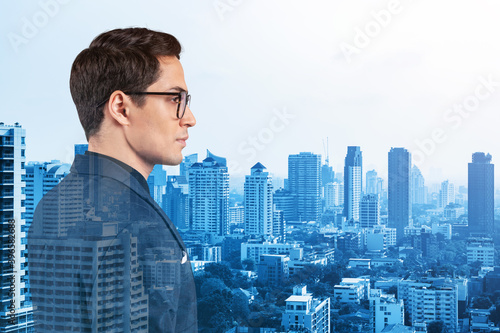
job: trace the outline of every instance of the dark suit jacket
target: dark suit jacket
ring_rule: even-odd
[[[193,275],[185,247],[174,225],[150,195],[145,180],[137,171],[122,163],[106,156],[89,152],[76,156],[69,175],[59,184],[47,193],[38,204],[28,235],[28,260],[29,282],[33,301],[36,332],[72,331],[87,332],[197,332],[196,296]]]

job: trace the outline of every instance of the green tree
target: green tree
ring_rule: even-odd
[[[233,316],[239,324],[246,324],[248,320],[250,313],[249,305],[249,301],[246,295],[242,291],[238,291],[233,294],[231,306]]]
[[[387,293],[387,294],[391,294],[395,295],[395,298],[399,297],[398,296],[398,289],[397,285],[392,285],[394,286],[389,287]]]
[[[321,282],[319,282],[314,284],[308,285],[308,291],[312,293],[314,298],[321,297],[330,297],[332,293],[332,291],[329,285],[325,283]]]
[[[198,318],[200,326],[212,328],[221,329],[225,327],[229,322],[229,324],[233,322],[233,316],[231,311],[232,295],[230,291],[226,290],[216,290],[207,296],[205,296],[198,300]],[[223,330],[219,332],[225,331]]]
[[[213,263],[206,265],[204,270],[206,274],[210,274],[213,278],[214,277],[221,279],[224,283],[227,286],[231,288],[233,285],[233,275],[230,269],[226,264],[220,263]]]
[[[242,261],[242,265],[245,270],[254,271],[256,270],[256,265],[255,261],[252,258],[248,258]]]
[[[228,262],[231,268],[236,269],[243,269],[240,257],[241,257],[241,252],[239,251],[234,251],[229,254],[227,262]]]
[[[427,333],[444,333],[448,332],[448,331],[445,326],[443,321],[433,321],[429,323],[427,327]]]
[[[229,291],[228,287],[224,284],[224,282],[218,278],[207,278],[203,283],[200,289],[200,294],[202,297],[207,296],[214,292],[215,291],[219,290],[224,290]]]
[[[492,305],[492,303],[488,297],[483,297],[482,296],[474,298],[472,304],[473,308],[482,309],[489,309]]]

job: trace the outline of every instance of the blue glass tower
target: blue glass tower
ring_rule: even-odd
[[[0,294],[0,332],[33,332],[33,318],[32,305],[29,293],[29,284],[27,280],[26,251],[25,198],[25,183],[23,178],[25,174],[25,130],[17,123],[13,126],[7,126],[0,122],[0,222],[1,226],[0,253],[2,260],[0,264],[0,279],[1,283]]]
[[[347,220],[352,220],[359,221],[360,202],[362,190],[362,153],[359,146],[348,146],[347,154],[345,158],[344,177],[344,215]]]
[[[494,164],[490,163],[492,158],[490,154],[485,154],[482,152],[477,152],[472,155],[472,163],[468,163],[468,214],[469,232],[471,236],[483,236],[492,237],[494,233]]]
[[[404,236],[404,228],[410,224],[411,212],[411,190],[410,186],[411,164],[411,154],[404,148],[392,148],[388,154],[388,225],[392,228],[396,228],[396,240],[399,244]]]
[[[297,195],[297,215],[295,220],[308,221],[319,221],[321,216],[321,198],[320,194],[321,178],[321,155],[314,154],[310,152],[302,152],[297,155],[289,155],[288,162],[288,184],[290,192]]]

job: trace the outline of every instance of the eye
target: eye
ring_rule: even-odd
[[[178,104],[179,102],[180,104],[180,96],[176,95],[178,96],[173,96],[171,100],[173,102]]]

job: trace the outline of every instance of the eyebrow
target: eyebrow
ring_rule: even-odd
[[[187,90],[179,86],[174,86],[176,87],[172,87],[168,89],[169,91],[172,90],[176,90],[180,92],[185,91],[187,92]]]

